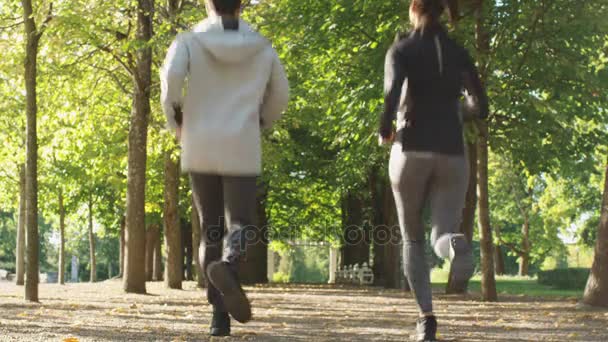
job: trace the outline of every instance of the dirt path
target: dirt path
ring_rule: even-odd
[[[0,341],[62,341],[71,337],[75,341],[325,341],[408,341],[416,315],[415,307],[409,295],[398,291],[389,291],[372,288],[340,288],[325,286],[264,286],[247,288],[254,305],[254,321],[247,325],[234,325],[232,338],[207,338],[209,309],[202,291],[196,289],[194,283],[185,283],[185,291],[165,290],[162,283],[148,283],[148,296],[124,295],[120,281],[109,281],[96,284],[72,284],[64,286],[42,284],[40,290],[41,304],[26,304],[22,299],[23,289],[9,283],[0,283]],[[474,295],[468,298],[439,296],[436,309],[440,320],[440,335],[446,341],[608,341],[608,312],[576,309],[576,301],[542,301],[525,298],[502,298],[502,302],[491,304],[477,302]]]

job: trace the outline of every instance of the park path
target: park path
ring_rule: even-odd
[[[67,285],[41,284],[40,291],[41,304],[27,304],[21,299],[23,289],[9,283],[0,283],[0,341],[237,341],[408,341],[417,314],[411,296],[398,291],[367,288],[295,285],[277,285],[250,287],[246,288],[254,306],[254,321],[246,325],[234,325],[232,338],[207,338],[209,310],[203,293],[191,282],[185,283],[183,291],[163,289],[163,283],[149,283],[147,296],[124,295],[120,281],[113,280],[95,284],[71,284]],[[482,303],[473,295],[466,298],[460,297],[440,296],[435,306],[441,323],[440,336],[445,341],[608,341],[608,312],[577,308],[575,299],[543,300],[521,297],[503,297],[500,303]]]

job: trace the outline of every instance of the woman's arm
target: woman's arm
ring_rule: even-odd
[[[463,81],[466,92],[464,93],[465,97],[465,101],[464,108],[465,112],[476,114],[478,118],[485,119],[489,116],[489,102],[486,91],[480,79],[478,71],[470,56],[469,56],[467,52],[465,68],[463,74]]]
[[[384,111],[381,117],[380,128],[379,132],[381,137],[387,139],[391,137],[393,133],[393,123],[395,119],[395,115],[398,109],[399,103],[401,97],[402,89],[407,74],[406,70],[405,59],[398,49],[395,44],[388,52],[386,56],[385,67],[385,106]]]

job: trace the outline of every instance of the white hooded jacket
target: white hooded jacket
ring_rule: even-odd
[[[259,175],[261,171],[261,128],[269,128],[274,121],[278,120],[288,104],[289,85],[282,65],[270,42],[249,27],[244,21],[240,19],[238,31],[224,31],[221,17],[213,16],[198,24],[192,32],[179,34],[171,46],[161,71],[161,101],[170,129],[177,128],[174,106],[181,106],[183,110],[181,166],[183,172],[205,173],[220,175],[243,176]]]

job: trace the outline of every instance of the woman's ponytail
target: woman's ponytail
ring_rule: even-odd
[[[424,28],[438,23],[441,16],[446,9],[447,9],[451,23],[456,23],[459,18],[459,11],[458,0],[412,0],[410,7],[410,19],[416,28]]]

